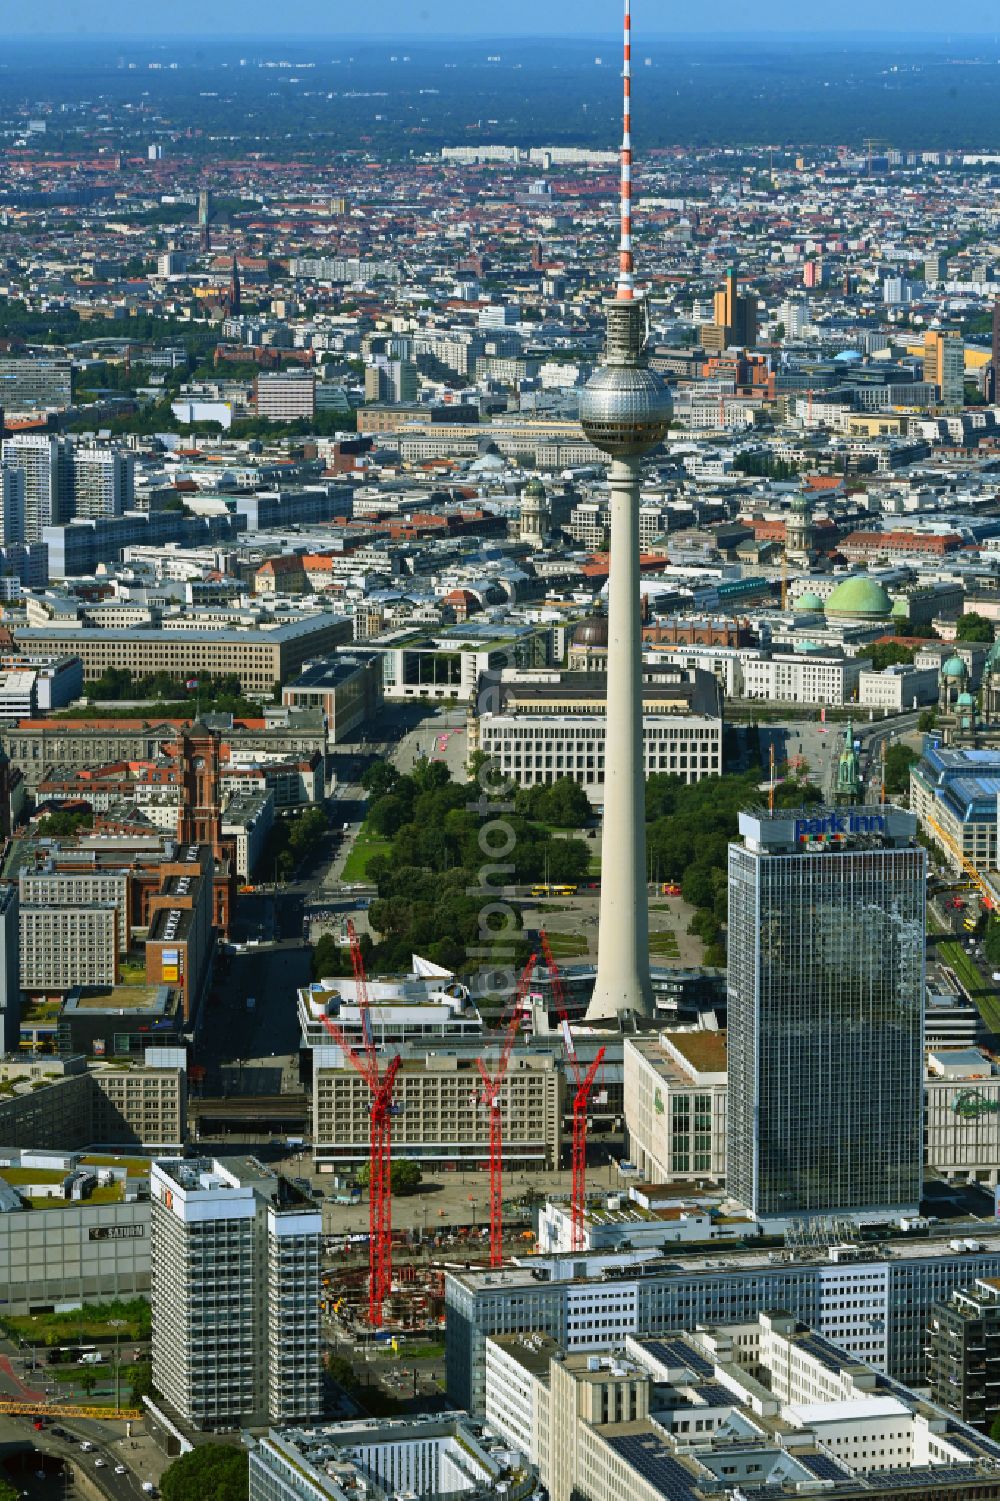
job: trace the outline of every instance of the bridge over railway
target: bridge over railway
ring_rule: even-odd
[[[212,1139],[220,1135],[237,1134],[242,1136],[301,1135],[310,1123],[310,1102],[305,1092],[262,1095],[237,1094],[216,1097],[195,1095],[188,1100],[188,1119],[193,1139]]]

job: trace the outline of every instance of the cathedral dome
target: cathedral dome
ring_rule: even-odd
[[[575,629],[571,643],[576,647],[608,647],[608,619],[606,615],[595,615],[584,620]]]
[[[887,619],[891,613],[892,602],[884,587],[876,580],[865,574],[857,574],[846,579],[834,589],[826,602],[825,612],[828,617],[871,620]]]

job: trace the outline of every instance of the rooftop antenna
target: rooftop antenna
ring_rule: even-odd
[[[623,136],[621,152],[620,187],[620,244],[617,300],[632,300],[634,296],[634,264],[632,248],[632,220],[631,216],[632,194],[631,99],[631,23],[630,0],[625,0],[624,27],[623,98]]]

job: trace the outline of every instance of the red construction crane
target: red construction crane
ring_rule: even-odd
[[[587,1107],[592,1086],[605,1055],[605,1049],[602,1045],[585,1073],[581,1068],[568,1020],[561,977],[545,931],[540,931],[540,942],[544,958],[550,973],[553,998],[561,1026],[566,1054],[572,1073],[575,1086],[573,1102],[572,1175],[571,1200],[571,1251],[583,1250],[586,1191],[586,1153],[588,1122]]]
[[[381,1073],[372,1029],[367,983],[359,941],[353,922],[348,920],[347,926],[360,1012],[364,1050],[361,1054],[353,1047],[338,1024],[321,1013],[321,1022],[370,1089],[369,1234],[369,1322],[372,1328],[380,1328],[383,1322],[383,1305],[391,1290],[392,1258],[391,1122],[396,1109],[393,1098],[394,1088],[401,1061],[397,1053]]]
[[[522,1020],[524,1004],[537,958],[537,954],[532,953],[519,979],[515,998],[506,1024],[497,1067],[491,1076],[483,1057],[477,1058],[477,1066],[483,1081],[483,1102],[489,1110],[490,1212],[490,1267],[500,1267],[503,1259],[502,1191],[503,1157],[502,1114],[499,1099],[516,1036]]]

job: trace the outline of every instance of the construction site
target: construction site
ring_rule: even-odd
[[[313,1069],[328,1068],[345,1091],[349,1069],[365,1093],[354,1133],[367,1126],[367,1230],[342,1230],[326,1240],[337,1259],[336,1272],[324,1280],[337,1291],[328,1298],[326,1313],[357,1330],[428,1333],[443,1321],[443,1278],[448,1265],[499,1267],[511,1253],[530,1253],[534,1245],[533,1203],[541,1199],[537,1189],[505,1196],[505,1174],[534,1162],[523,1141],[524,1099],[513,1087],[513,1080],[533,1071],[519,1055],[512,1075],[515,1045],[522,1031],[532,1036],[533,1054],[545,1058],[552,1152],[538,1165],[558,1170],[561,1156],[563,1106],[571,1119],[569,1201],[574,1249],[582,1248],[587,1183],[587,1146],[591,1105],[599,1083],[607,1048],[598,1041],[582,1055],[570,1027],[560,972],[545,932],[539,933],[539,949],[527,959],[500,1029],[462,1040],[467,1074],[474,1064],[476,1082],[465,1106],[479,1114],[480,1126],[471,1136],[484,1147],[467,1164],[480,1178],[468,1196],[471,1224],[454,1224],[443,1207],[438,1207],[439,1227],[429,1225],[426,1207],[420,1236],[393,1226],[393,1136],[412,1108],[399,1084],[406,1080],[407,1026],[422,1026],[435,992],[374,1008],[357,931],[348,924],[353,973],[351,992],[312,987],[300,1000],[306,1036],[316,1018],[333,1045],[317,1051]],[[558,1024],[555,1033],[543,1039],[539,999],[532,995],[533,976],[543,963]],[[444,984],[451,1019],[467,1010],[461,987]],[[345,1167],[358,1148],[348,1135],[337,1135]],[[458,1052],[451,1056],[454,1092],[471,1087],[458,1073]],[[399,1028],[400,1047],[387,1047],[387,1029]],[[416,1008],[417,1018],[391,1015],[406,1006]],[[444,974],[421,977],[442,983]],[[564,1054],[557,1069],[553,1054]]]

